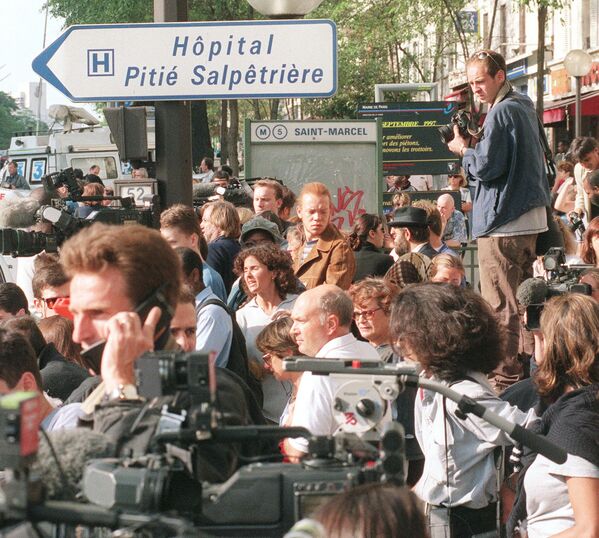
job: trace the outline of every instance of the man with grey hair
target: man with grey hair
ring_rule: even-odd
[[[379,360],[378,353],[372,345],[357,340],[350,331],[353,314],[353,303],[347,294],[338,286],[323,284],[301,294],[295,302],[291,315],[293,322],[291,333],[297,342],[300,353],[309,357],[324,358],[350,358],[372,360]],[[339,381],[328,376],[314,375],[310,372],[305,372],[302,376],[294,405],[291,425],[305,427],[314,435],[332,435],[338,427],[333,414],[334,400]],[[291,458],[299,458],[308,452],[308,442],[304,439],[286,439],[285,451]]]

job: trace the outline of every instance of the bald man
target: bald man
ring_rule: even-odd
[[[350,330],[353,314],[353,303],[347,294],[338,286],[324,284],[307,291],[300,295],[294,305],[291,316],[293,321],[291,333],[297,342],[300,353],[310,357],[331,358],[352,358],[366,360],[378,360],[379,356],[375,348],[368,343],[359,341],[354,337]],[[336,391],[341,383],[338,379],[332,379],[328,376],[314,375],[310,372],[305,372],[301,379],[294,406],[291,425],[305,427],[314,435],[333,435],[339,426],[333,415],[333,408]],[[286,439],[285,450],[290,457],[297,458],[308,452],[308,442],[304,439]],[[370,386],[370,381],[364,378],[365,387]]]
[[[467,243],[467,234],[465,220],[464,216],[461,212],[456,210],[453,196],[449,194],[442,194],[437,201],[437,208],[441,215],[443,223],[443,229],[442,240],[451,248],[461,248],[462,245]]]

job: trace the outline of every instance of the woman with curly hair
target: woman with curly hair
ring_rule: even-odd
[[[583,240],[581,252],[581,258],[585,264],[591,264],[599,268],[599,217],[595,217],[589,224],[583,236]]]
[[[524,517],[519,508],[526,507],[527,532],[530,538],[549,536],[573,537],[599,536],[599,304],[591,297],[580,294],[570,293],[548,300],[541,316],[541,329],[544,339],[542,359],[536,372],[535,380],[540,394],[546,402],[554,402],[545,411],[537,431],[568,452],[567,460],[562,464],[554,463],[538,454],[524,475],[523,485],[526,496],[516,503],[510,527]]]
[[[365,213],[361,215],[357,218],[353,228],[348,238],[349,245],[355,253],[356,265],[356,271],[354,277],[353,282],[359,281],[366,277],[371,277],[384,276],[389,269],[393,264],[393,259],[382,251],[385,241],[385,232],[382,218],[377,215]]]
[[[504,334],[489,305],[475,292],[447,284],[428,283],[406,287],[393,303],[390,326],[394,346],[402,357],[419,363],[424,375],[440,382],[469,397],[509,421],[525,426],[537,418],[533,411],[525,414],[498,398],[486,378],[504,357]],[[416,437],[425,456],[424,472],[413,490],[426,504],[431,531],[438,524],[451,531],[451,536],[466,538],[479,534],[496,532],[497,486],[494,448],[514,443],[507,435],[482,419],[470,414],[465,417],[457,410],[457,405],[436,392],[422,389],[415,405],[415,421]]]
[[[277,312],[284,310],[291,310],[297,297],[298,285],[293,269],[291,256],[275,245],[266,243],[254,247],[242,250],[234,261],[234,272],[241,277],[241,286],[250,300],[236,312],[236,319],[246,339],[248,358],[262,368],[264,364],[261,353],[256,346],[256,338],[262,329],[272,321]],[[290,384],[277,381],[269,373],[264,372],[263,384],[264,396],[264,414],[271,420],[278,422],[291,390]]]

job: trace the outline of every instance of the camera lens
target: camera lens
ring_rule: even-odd
[[[447,144],[453,140],[454,138],[453,124],[447,124],[449,125],[444,125],[438,128],[441,140],[443,143]]]

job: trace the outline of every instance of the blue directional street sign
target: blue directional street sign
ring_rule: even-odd
[[[33,70],[75,102],[207,99],[314,97],[329,97],[335,94],[337,85],[336,25],[330,20],[283,20],[279,21],[246,21],[96,25],[71,26],[33,61]]]

